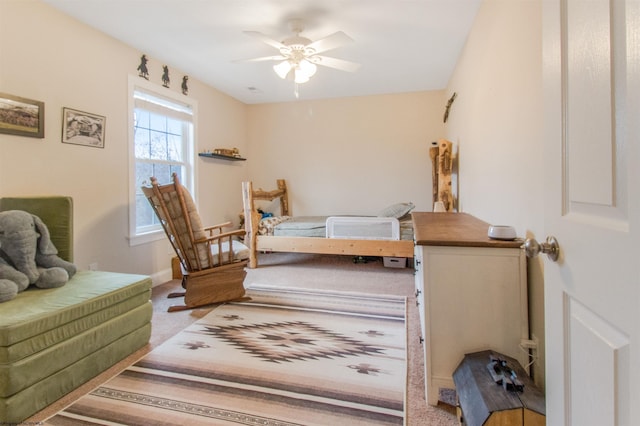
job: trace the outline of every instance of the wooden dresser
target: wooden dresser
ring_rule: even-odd
[[[488,237],[489,224],[465,213],[433,213],[413,212],[412,216],[415,242],[415,269],[416,301],[419,307],[425,364],[425,387],[427,403],[437,405],[440,388],[454,388],[453,373],[465,354],[485,350],[494,350],[516,359],[524,367],[528,362],[528,355],[519,346],[522,339],[529,339],[526,259],[521,240],[509,241],[493,240]]]

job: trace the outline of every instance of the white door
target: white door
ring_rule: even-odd
[[[640,0],[543,0],[543,60],[545,124],[544,145],[546,163],[543,177],[547,193],[545,201],[545,232],[556,237],[561,248],[559,261],[555,263],[544,257],[545,287],[547,424],[585,426],[640,425],[640,217]]]

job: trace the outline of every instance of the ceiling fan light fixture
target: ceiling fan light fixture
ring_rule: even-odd
[[[317,66],[313,63],[306,59],[303,59],[299,64],[299,69],[304,73],[310,78],[311,77],[315,74],[317,70]]]
[[[304,59],[296,63],[295,63],[290,60],[283,61],[278,64],[273,66],[273,69],[280,78],[285,79],[293,77],[294,81],[298,84],[308,82],[310,78],[317,72],[317,66],[305,59]]]
[[[295,75],[294,82],[298,84],[305,83],[309,81],[309,76],[297,67],[295,70]]]
[[[294,93],[298,94],[298,85],[309,81],[315,74],[319,65],[344,71],[355,72],[360,65],[349,61],[320,55],[322,53],[354,41],[342,31],[338,31],[314,42],[300,34],[304,28],[301,21],[297,19],[290,22],[290,27],[294,35],[285,39],[281,42],[254,31],[244,31],[248,35],[256,37],[268,45],[278,49],[279,55],[275,56],[263,57],[246,60],[252,62],[271,60],[279,61],[273,68],[275,72],[281,79],[294,81],[296,89]]]
[[[291,71],[292,67],[291,63],[287,60],[284,61],[272,67],[276,73],[280,78],[285,79],[289,73]]]
[[[292,66],[294,73],[294,81],[299,84],[308,82],[310,78],[314,75],[317,69],[316,65],[310,62],[305,59],[303,59],[294,66]]]

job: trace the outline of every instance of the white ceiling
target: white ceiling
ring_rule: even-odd
[[[288,24],[291,19],[302,19],[305,26],[302,35],[315,41],[337,31],[345,31],[355,42],[322,54],[363,64],[357,72],[352,73],[321,67],[308,83],[300,85],[299,99],[316,99],[445,89],[482,0],[43,0],[61,11],[137,49],[148,57],[206,83],[247,104],[290,101],[295,100],[293,82],[280,79],[271,68],[276,62],[239,63],[235,60],[278,54],[276,49],[242,32],[257,31],[279,41],[291,35]],[[179,85],[182,77],[171,75],[171,85]],[[132,63],[132,71],[138,66]]]

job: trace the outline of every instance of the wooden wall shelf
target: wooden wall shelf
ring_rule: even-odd
[[[201,157],[223,159],[229,161],[246,161],[246,158],[241,157],[229,156],[220,154],[208,153],[199,153],[198,155]]]

